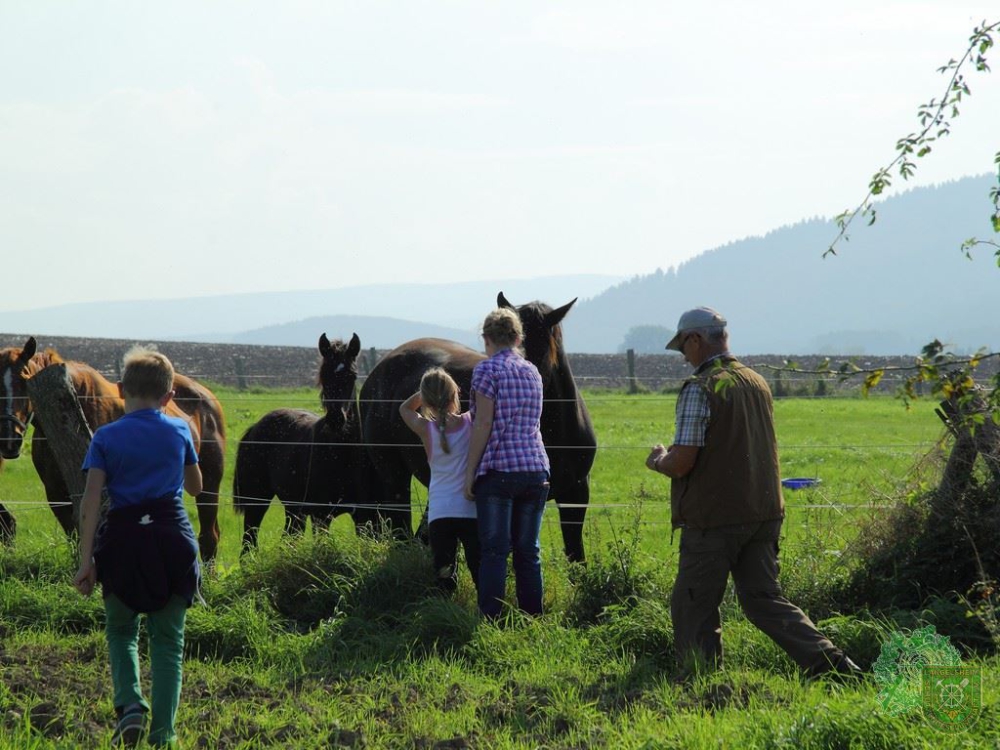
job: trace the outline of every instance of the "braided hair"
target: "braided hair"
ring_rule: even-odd
[[[442,448],[445,453],[450,453],[450,446],[448,442],[446,430],[447,426],[447,414],[452,413],[457,413],[459,408],[459,389],[457,384],[454,380],[443,368],[436,367],[425,372],[420,381],[420,393],[423,407],[436,422],[436,428],[439,432]]]

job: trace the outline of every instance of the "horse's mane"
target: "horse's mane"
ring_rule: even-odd
[[[48,348],[41,352],[36,353],[26,364],[24,370],[23,377],[27,379],[36,374],[43,369],[51,365],[65,363],[65,361],[58,353],[55,349]]]
[[[35,355],[43,362],[44,362],[43,367],[55,364],[65,363],[65,361],[54,348],[47,348],[44,352],[39,355]]]

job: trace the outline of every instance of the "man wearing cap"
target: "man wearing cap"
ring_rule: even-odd
[[[764,379],[729,354],[726,319],[712,308],[700,307],[681,314],[676,333],[665,348],[680,352],[696,370],[684,383],[677,400],[675,437],[672,446],[655,445],[645,462],[648,468],[671,478],[672,527],[681,529],[679,564],[672,595],[671,609],[678,660],[687,669],[693,656],[712,666],[721,666],[723,657],[720,608],[730,573],[734,579],[738,600],[748,619],[783,648],[808,675],[861,673],[859,667],[818,631],[806,614],[784,597],[778,582],[778,544],[784,514],[771,393]]]

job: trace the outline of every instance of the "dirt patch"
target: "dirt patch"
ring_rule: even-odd
[[[0,646],[0,678],[7,688],[7,698],[0,703],[3,726],[7,729],[23,726],[26,718],[32,729],[48,739],[63,739],[70,735],[67,722],[72,721],[72,737],[83,746],[96,746],[109,731],[113,716],[67,717],[65,705],[79,704],[80,696],[89,696],[110,690],[109,680],[97,678],[94,648],[89,645],[79,649],[48,646],[21,645],[16,651]],[[107,670],[100,664],[102,674]],[[65,702],[58,698],[67,695]]]

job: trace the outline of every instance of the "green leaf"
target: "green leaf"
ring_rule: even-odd
[[[881,380],[884,373],[884,369],[878,369],[866,376],[862,388],[863,394],[867,396],[870,389],[876,387]]]

